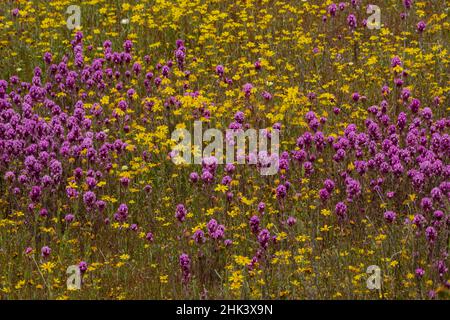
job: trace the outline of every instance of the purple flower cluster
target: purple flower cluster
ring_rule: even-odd
[[[183,204],[178,204],[176,208],[175,216],[178,221],[183,222],[185,219],[187,214],[187,210]]]
[[[225,234],[225,226],[221,224],[217,224],[219,223],[214,219],[212,219],[208,222],[207,227],[209,236],[213,239],[218,240],[223,238]]]
[[[185,253],[184,253],[180,255],[179,259],[179,263],[182,273],[182,281],[184,284],[188,284],[191,277],[191,260],[189,256]]]
[[[94,90],[101,96],[110,89],[124,91],[124,84],[134,77],[138,81],[142,81],[148,92],[159,85],[161,79],[153,74],[141,74],[142,66],[138,63],[131,65],[133,44],[129,39],[123,43],[123,52],[114,52],[110,41],[104,41],[104,58],[94,58],[89,65],[84,58],[83,33],[77,32],[72,42],[73,62],[69,62],[69,56],[65,54],[59,62],[55,62],[51,52],[44,53],[45,70],[35,68],[31,82],[22,81],[15,75],[8,80],[0,80],[0,164],[4,173],[4,180],[9,184],[9,190],[17,196],[28,196],[30,211],[40,207],[38,203],[49,197],[65,183],[73,172],[72,181],[65,187],[68,202],[81,196],[87,211],[101,213],[105,207],[105,202],[97,198],[98,189],[97,184],[104,175],[109,173],[113,166],[113,159],[123,153],[128,144],[116,138],[104,128],[112,128],[111,116],[117,119],[114,129],[128,131],[132,116],[125,111],[133,107],[136,93],[136,89],[128,88],[124,99],[118,101],[117,108],[126,112],[121,117],[114,108],[108,115],[100,104],[91,100],[87,92]],[[185,67],[185,48],[181,40],[176,43],[175,59],[180,70]],[[124,203],[118,210],[114,217],[117,221],[124,221],[129,213]],[[169,60],[166,65],[160,67],[156,66],[155,71],[161,72],[161,77],[169,76],[173,63]],[[133,181],[123,177],[120,181],[124,187],[128,187]],[[87,185],[87,190],[83,191],[71,184]],[[52,211],[40,211],[42,216],[50,215]],[[168,104],[177,104],[176,99],[171,99]]]

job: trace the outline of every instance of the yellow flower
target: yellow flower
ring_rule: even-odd
[[[228,191],[228,186],[226,185],[220,184],[216,186],[214,190],[218,192],[226,193],[224,192]]]
[[[237,290],[241,288],[242,285],[244,280],[244,276],[242,275],[242,271],[238,270],[239,271],[234,271],[230,277],[229,278],[229,282],[231,282],[230,288],[233,290]]]
[[[236,264],[240,265],[241,266],[247,266],[251,261],[252,260],[247,257],[241,256],[234,256],[234,257]]]
[[[126,261],[130,259],[130,256],[127,254],[122,254],[119,258],[122,260]]]
[[[15,286],[15,289],[18,290],[20,289],[25,285],[26,281],[24,280],[20,280],[20,282],[19,280]]]
[[[45,271],[49,273],[52,273],[52,271],[56,266],[56,264],[50,261],[48,262],[44,262],[46,263],[41,264],[41,268],[44,272]]]
[[[168,283],[168,275],[160,275],[160,283],[164,284]]]

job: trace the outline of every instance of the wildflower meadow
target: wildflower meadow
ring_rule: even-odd
[[[449,6],[446,0],[353,0],[339,3],[328,0],[84,0],[0,0],[0,299],[8,299],[307,299],[450,299],[450,227]]]

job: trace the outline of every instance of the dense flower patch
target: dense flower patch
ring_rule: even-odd
[[[368,29],[365,1],[334,3],[327,1],[147,1],[133,2],[92,0],[81,4],[82,28],[72,32],[65,26],[65,8],[73,3],[60,0],[48,6],[36,1],[9,1],[0,13],[1,43],[0,90],[0,297],[7,299],[24,298],[68,299],[73,298],[193,298],[310,299],[369,298],[448,299],[449,281],[450,119],[448,115],[448,25],[445,3],[418,1],[380,1],[381,29]],[[261,160],[255,164],[221,163],[215,156],[203,157],[201,165],[173,163],[171,132],[182,127],[192,131],[195,120],[202,121],[205,129],[262,129],[269,139],[275,132],[280,135],[279,167],[275,175],[260,175]],[[81,290],[66,288],[66,269],[77,264],[82,278]],[[381,269],[381,288],[373,290],[367,287],[367,267],[374,265]]]

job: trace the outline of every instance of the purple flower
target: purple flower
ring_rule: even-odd
[[[190,274],[191,266],[191,261],[189,256],[185,253],[182,253],[179,258],[179,262],[182,272],[182,280],[183,284],[187,284],[189,281],[191,277],[191,272]]]
[[[250,83],[245,83],[243,87],[243,91],[245,95],[246,98],[250,97],[253,87],[254,86]]]
[[[47,246],[45,246],[41,248],[41,253],[42,257],[47,258],[51,253],[51,248]]]
[[[384,213],[384,217],[385,219],[388,223],[392,223],[396,218],[396,213],[392,211],[387,211]]]
[[[448,269],[445,263],[445,261],[441,260],[439,260],[436,265],[439,276],[442,277],[448,272]]]
[[[325,189],[329,192],[332,192],[333,191],[335,187],[335,183],[331,179],[327,179],[324,181],[324,185]]]
[[[412,0],[403,0],[403,4],[405,8],[406,9],[410,9],[412,5]]]
[[[443,196],[443,194],[440,188],[436,187],[431,190],[431,196],[433,200],[438,201],[438,202],[442,200]]]
[[[42,217],[47,217],[48,215],[48,210],[45,208],[43,208],[39,211],[39,215]]]
[[[397,87],[401,87],[403,85],[404,81],[400,78],[396,78],[394,79],[394,83]]]
[[[127,205],[122,203],[123,204],[120,204],[118,209],[116,213],[114,215],[115,220],[120,222],[124,222],[128,217],[128,209]]]
[[[330,16],[334,17],[336,15],[337,7],[335,3],[333,3],[329,5],[328,8],[328,12],[330,15]]]
[[[424,197],[421,201],[420,205],[421,207],[424,211],[428,212],[432,210],[433,203],[431,199],[427,197]]]
[[[175,217],[181,222],[183,222],[185,220],[187,213],[187,211],[183,204],[178,204],[176,208]]]
[[[263,229],[258,235],[258,241],[260,245],[263,249],[267,249],[269,242],[271,238],[270,236],[270,232],[266,229]]]
[[[19,15],[19,10],[18,8],[14,8],[11,12],[12,16],[14,17],[18,17]]]
[[[431,299],[435,299],[436,297],[436,291],[433,290],[429,290],[428,293],[428,297]]]
[[[355,29],[357,25],[356,17],[352,14],[349,14],[347,18],[347,22],[349,26],[351,29]]]
[[[342,219],[345,219],[347,215],[347,207],[344,202],[340,202],[336,204],[335,208],[335,212],[338,217]]]
[[[230,176],[224,176],[222,180],[222,184],[225,185],[229,185],[231,183],[232,179]]]
[[[152,242],[153,242],[154,238],[153,234],[151,233],[153,232],[148,232],[145,237],[147,241]]]
[[[322,201],[325,201],[329,199],[330,195],[328,191],[326,190],[328,189],[323,188],[319,190],[319,196]]]
[[[225,166],[225,171],[229,174],[235,173],[234,172],[236,168],[235,165],[231,164],[232,163],[227,163]]]
[[[9,171],[5,173],[4,178],[6,181],[13,182],[15,180],[15,176],[14,172],[10,171]]]
[[[221,65],[217,65],[215,70],[216,72],[219,76],[223,76],[224,72],[224,67]]]
[[[192,237],[197,244],[200,244],[205,242],[204,232],[201,230],[196,230],[194,233],[194,235]]]
[[[194,183],[195,183],[199,180],[199,176],[197,172],[192,172],[189,177],[191,182]]]
[[[120,181],[121,185],[125,187],[125,188],[129,186],[130,180],[130,179],[126,177],[121,177],[119,181]]]
[[[81,273],[85,273],[87,271],[88,267],[87,263],[85,261],[81,261],[79,264],[79,268]]]
[[[147,185],[144,187],[144,191],[147,193],[151,193],[152,191],[152,186],[151,185]]]
[[[421,105],[421,103],[419,99],[413,98],[411,102],[408,107],[410,109],[412,113],[416,113],[418,112]]]
[[[437,231],[432,227],[430,226],[426,228],[425,233],[427,240],[431,243],[433,243],[436,239],[437,235]]]
[[[32,201],[37,201],[40,197],[42,193],[42,191],[41,187],[37,186],[33,186],[31,190],[29,195]]]
[[[295,217],[290,216],[287,220],[287,224],[290,226],[294,226],[295,225],[297,221]]]
[[[208,223],[207,225],[208,233],[211,235],[215,232],[218,226],[218,222],[214,219],[211,219]]]
[[[397,66],[402,66],[402,62],[400,58],[401,57],[395,56],[394,56],[391,61],[391,67],[393,68]]]
[[[106,206],[106,202],[102,200],[98,200],[97,202],[96,200],[96,206],[100,212],[104,212],[102,211],[104,210]]]
[[[444,215],[443,211],[439,210],[435,210],[437,211],[434,211],[433,216],[436,220],[441,220],[444,216]]]
[[[263,214],[265,210],[266,205],[265,204],[264,202],[260,202],[258,205],[258,211]]]
[[[423,21],[419,21],[417,25],[417,31],[421,33],[425,30],[426,26],[426,23]]]
[[[424,216],[420,214],[416,214],[413,219],[413,222],[416,226],[420,228],[424,226],[426,224],[426,220]]]
[[[210,183],[214,180],[214,176],[211,172],[207,170],[203,170],[201,177],[202,181],[205,183]]]
[[[245,116],[243,112],[242,111],[238,111],[235,115],[234,117],[235,121],[242,124],[244,122]]]
[[[282,184],[280,185],[276,188],[276,192],[277,198],[282,199],[286,196],[287,192],[286,186]]]
[[[126,40],[123,45],[123,47],[126,53],[127,51],[127,53],[131,52],[131,50],[133,46],[133,44],[131,40]]]
[[[90,208],[92,208],[94,205],[96,200],[96,196],[94,192],[90,191],[87,191],[83,196],[83,200],[86,206]]]
[[[424,276],[425,272],[422,268],[418,268],[415,270],[415,274],[418,279],[420,279]]]
[[[223,238],[225,233],[225,229],[224,225],[220,224],[219,224],[216,229],[211,235],[211,238],[216,239],[221,239]]]
[[[272,100],[273,97],[272,94],[266,91],[263,91],[261,94],[262,97],[266,100]]]
[[[351,200],[355,197],[360,195],[361,193],[361,187],[360,183],[356,180],[349,177],[349,178],[346,179],[346,192],[349,199],[350,200]]]
[[[64,218],[65,221],[69,223],[74,221],[75,218],[73,214],[67,214]]]
[[[255,215],[250,218],[249,224],[252,232],[256,234],[259,230],[260,220],[258,216]]]

